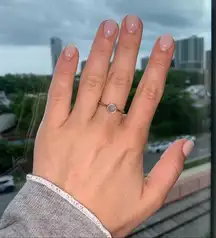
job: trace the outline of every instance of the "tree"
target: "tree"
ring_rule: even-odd
[[[45,109],[47,97],[43,94],[37,94],[33,97],[29,97],[22,94],[18,94],[14,99],[12,106],[12,108],[18,119],[18,121],[14,133],[16,136],[25,140],[24,144],[20,146],[16,146],[10,147],[10,152],[16,159],[21,157],[21,163],[22,167],[26,173],[31,172],[33,161],[33,155],[34,143],[29,142],[28,138],[35,138],[37,131],[42,119]]]
[[[165,88],[164,94],[154,116],[151,127],[151,132],[155,135],[159,137],[163,137],[184,134],[189,134],[195,132],[195,123],[197,116],[197,109],[193,107],[193,101],[188,94],[181,91],[173,85],[169,84]]]
[[[5,140],[0,140],[0,173],[2,173],[6,171],[7,170],[12,167],[12,157],[8,150],[8,142]]]
[[[72,105],[74,105],[77,95],[79,85],[80,81],[80,78],[79,80],[74,80],[73,90],[72,97]]]
[[[8,74],[4,76],[1,76],[0,79],[0,88],[7,94],[13,94],[18,92],[25,93],[32,93],[47,92],[47,90],[49,86],[51,80],[51,76],[39,76],[31,74],[29,75],[16,75]]]
[[[3,114],[8,113],[12,113],[12,112],[11,108],[9,108],[3,105],[0,105],[0,115]]]
[[[170,69],[167,76],[166,84],[171,84],[176,86],[174,87],[180,88],[182,89],[187,87],[191,85],[204,84],[204,74],[199,72],[193,71],[187,71],[172,69]]]
[[[16,115],[18,119],[17,125],[15,130],[15,134],[20,136],[21,137],[33,137],[35,136],[41,120],[43,116],[45,108],[46,102],[46,96],[39,94],[35,95],[35,97],[29,97],[22,94],[18,94],[16,98],[15,97],[12,105],[12,109],[13,111]]]
[[[201,122],[200,118],[202,118],[201,111],[196,109],[193,105],[193,101],[188,94],[184,92],[185,87],[189,86],[186,77],[190,78],[192,83],[198,84],[200,83],[197,77],[201,77],[199,73],[186,72],[182,71],[170,70],[168,74],[165,89],[164,94],[158,107],[152,122],[150,133],[157,137],[165,137],[175,135],[185,134],[196,133],[201,129]],[[140,81],[144,71],[138,70],[135,73],[131,91],[128,97],[125,109],[126,113],[128,112],[130,106],[136,91],[136,89]]]
[[[31,142],[26,142],[22,144],[12,144],[6,140],[0,140],[0,174],[5,172],[10,169],[14,166],[20,165],[23,169],[25,173],[28,173],[32,171],[33,159],[33,154],[34,144],[31,140]]]

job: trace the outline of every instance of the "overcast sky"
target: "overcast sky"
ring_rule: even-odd
[[[76,45],[80,52],[80,61],[87,58],[92,41],[99,24],[106,19],[114,19],[120,24],[122,18],[128,14],[136,14],[144,21],[144,33],[140,52],[137,67],[140,68],[140,57],[148,56],[155,39],[160,35],[166,33],[170,33],[177,39],[190,36],[193,34],[205,37],[205,49],[210,49],[211,27],[211,9],[210,0],[0,0],[0,75],[7,73],[24,73],[47,74],[51,74],[51,62],[49,40],[50,36],[57,36],[61,38],[64,44],[72,43]]]

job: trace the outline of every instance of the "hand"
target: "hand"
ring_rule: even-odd
[[[74,107],[70,111],[73,81],[78,62],[78,50],[70,45],[64,49],[58,61],[48,94],[46,110],[37,135],[34,154],[33,174],[40,176],[52,182],[71,195],[98,217],[103,224],[114,236],[121,237],[126,235],[163,205],[168,193],[175,183],[183,169],[184,160],[192,148],[192,142],[183,139],[175,142],[162,156],[159,161],[145,179],[143,172],[143,160],[144,146],[147,141],[150,125],[154,114],[163,92],[167,73],[173,56],[174,48],[174,43],[171,35],[165,35],[158,38],[153,48],[147,68],[139,85],[127,116],[123,116],[121,112],[110,113],[105,106],[99,105],[99,101],[107,104],[112,103],[116,104],[118,109],[123,110],[125,106],[132,82],[142,34],[142,22],[135,16],[128,16],[123,20],[115,55],[111,67],[108,66],[119,30],[117,24],[111,20],[106,21],[101,24],[96,35],[87,63],[81,77],[78,93]]]

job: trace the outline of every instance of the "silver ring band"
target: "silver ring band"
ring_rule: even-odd
[[[111,104],[106,104],[100,101],[99,100],[99,105],[105,106],[106,107],[108,112],[110,113],[114,113],[118,111],[119,112],[123,114],[125,113],[124,110],[118,109],[116,105],[117,104],[109,103]]]

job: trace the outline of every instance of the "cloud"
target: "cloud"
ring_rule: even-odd
[[[158,34],[158,32],[167,31],[171,31],[177,35],[182,35],[182,32],[191,33],[191,30],[198,33],[210,27],[210,8],[204,3],[208,0],[198,0],[194,1],[182,0],[162,0],[164,1],[156,0],[147,1],[139,0],[134,1],[128,0],[90,0],[86,1],[82,0],[36,0],[1,0],[0,5],[0,20],[3,24],[0,25],[0,44],[23,45],[47,45],[50,37],[56,35],[62,38],[66,41],[91,40],[100,22],[105,19],[114,17],[118,21],[124,16],[131,13],[136,14],[143,20],[150,35]]]
[[[96,31],[100,23],[106,19],[114,19],[120,24],[121,19],[128,14],[135,14],[139,16],[144,23],[144,34],[141,47],[140,57],[149,53],[156,38],[160,35],[169,32],[177,39],[183,37],[187,37],[193,34],[201,36],[205,36],[206,48],[210,48],[210,0],[198,0],[194,1],[182,0],[153,0],[149,1],[139,0],[134,1],[130,0],[36,0],[0,0],[0,51],[4,57],[1,63],[0,74],[6,71],[10,64],[12,72],[23,71],[36,73],[45,72],[51,72],[50,63],[49,40],[51,36],[57,36],[61,38],[64,44],[73,43],[79,48],[81,60],[86,59],[93,39]],[[37,66],[34,66],[35,62],[39,62]],[[29,58],[31,54],[34,59]],[[16,59],[11,60],[11,57]]]
[[[38,1],[30,0],[13,0],[3,1],[1,0],[0,5],[0,21],[5,24],[0,24],[0,44],[23,45],[45,45],[48,43],[51,36],[58,36],[66,40],[76,41],[77,39],[86,40],[92,39],[99,22],[105,17],[109,15],[105,6],[98,5],[102,11],[95,7],[94,1],[63,0],[62,1],[56,0],[36,0]]]
[[[132,12],[139,15],[140,18],[149,22],[156,23],[159,25],[172,27],[174,26],[179,28],[192,27],[197,24],[197,19],[202,19],[205,15],[204,0],[189,1],[185,0],[177,0],[173,1],[169,0],[158,1],[158,0],[147,1],[137,0],[136,2],[128,0],[106,0],[106,4],[112,8],[116,13],[120,13],[124,15]]]
[[[176,37],[189,36],[193,33],[195,34],[199,34],[207,30],[210,34],[210,4],[208,4],[209,0],[198,0],[194,1],[182,0],[162,0],[164,1],[157,0],[145,1],[141,0],[137,0],[135,5],[135,2],[130,0],[106,0],[106,4],[118,15],[124,15],[133,13],[139,16],[143,20],[145,28],[146,35],[154,36],[166,32],[170,32]]]

